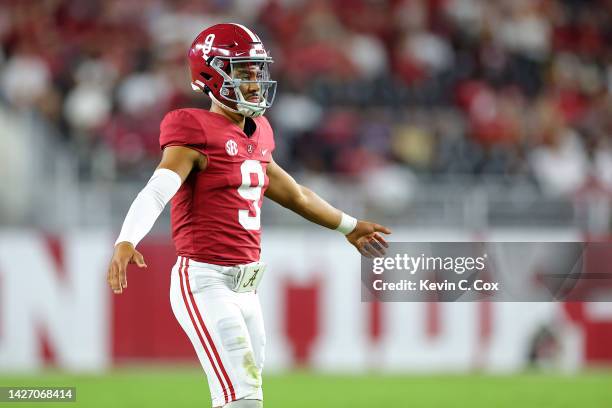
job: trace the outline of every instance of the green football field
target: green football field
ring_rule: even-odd
[[[327,375],[304,372],[264,376],[265,407],[272,408],[351,407],[355,408],[378,407],[441,408],[455,407],[478,408],[528,408],[576,407],[585,408],[612,408],[612,371],[603,371],[570,376],[555,374],[529,373],[509,376],[473,375],[433,375],[429,376],[372,374],[368,375]],[[71,375],[50,373],[33,376],[12,376],[0,375],[0,386],[75,386],[77,390],[77,403],[22,403],[16,404],[0,403],[0,408],[4,406],[24,407],[28,406],[79,407],[209,407],[209,396],[204,378],[196,368],[140,368],[117,370],[105,375]]]

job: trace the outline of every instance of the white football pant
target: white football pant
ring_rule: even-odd
[[[252,399],[263,400],[262,387],[262,372],[264,357],[265,335],[261,310],[257,292],[236,293],[230,289],[232,283],[231,268],[217,267],[213,269],[208,265],[179,256],[172,270],[170,293],[171,306],[176,318],[191,341],[208,380],[213,406],[218,407],[239,399]]]

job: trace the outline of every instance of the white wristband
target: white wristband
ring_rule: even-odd
[[[355,228],[357,224],[357,219],[343,212],[341,220],[339,225],[335,230],[340,232],[344,235],[350,234]]]

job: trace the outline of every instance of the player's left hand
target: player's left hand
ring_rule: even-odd
[[[346,235],[346,239],[364,256],[370,258],[384,256],[389,245],[380,233],[391,234],[391,230],[384,226],[372,222],[359,220],[354,230],[350,233]]]

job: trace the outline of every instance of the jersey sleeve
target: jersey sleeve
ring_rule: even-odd
[[[182,146],[189,147],[206,155],[206,135],[202,126],[198,120],[192,114],[187,111],[179,109],[169,112],[162,121],[160,127],[160,146],[161,150],[170,146]]]

